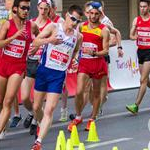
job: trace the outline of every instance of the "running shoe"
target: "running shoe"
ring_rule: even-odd
[[[59,121],[63,122],[67,121],[68,112],[67,109],[63,109],[65,110],[61,110],[61,116],[59,120]]]
[[[90,129],[91,122],[95,121],[93,120],[95,119],[89,119],[86,126],[85,131],[89,131]]]
[[[10,124],[10,128],[13,128],[19,126],[20,123],[22,119],[21,115],[19,116],[14,116],[12,119],[11,123]]]
[[[42,150],[42,147],[40,142],[36,141],[32,147],[31,150]]]
[[[71,132],[74,125],[76,125],[76,126],[82,123],[83,119],[82,121],[82,117],[81,119],[75,119],[69,123],[68,127],[68,131],[70,131]]]
[[[132,113],[135,114],[139,113],[138,112],[138,106],[136,104],[132,104],[130,105],[126,105],[126,109]]]
[[[0,135],[0,140],[5,139],[6,131],[5,130],[1,132]]]
[[[25,128],[29,128],[29,127],[31,124],[33,117],[33,115],[28,114],[28,115],[25,120],[23,125],[24,125]]]
[[[29,135],[36,135],[37,127],[37,125],[33,124],[31,124],[29,133],[31,134]]]
[[[76,118],[76,114],[70,114],[69,117],[70,120],[74,120]]]

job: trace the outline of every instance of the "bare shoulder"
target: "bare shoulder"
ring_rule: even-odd
[[[139,17],[135,17],[132,24],[134,26],[136,26],[137,22],[137,18]]]
[[[106,25],[102,30],[102,33],[109,33],[110,31]]]
[[[1,29],[9,29],[10,25],[10,23],[7,19],[7,21],[5,21],[5,24],[4,22],[0,28]]]

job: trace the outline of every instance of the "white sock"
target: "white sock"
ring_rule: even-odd
[[[30,124],[37,125],[37,121],[33,118],[32,123]]]
[[[76,119],[81,120],[82,116],[76,116]]]
[[[40,143],[42,142],[42,140],[38,138],[37,139],[36,141]]]

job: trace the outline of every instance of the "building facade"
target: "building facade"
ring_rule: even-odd
[[[103,0],[105,4],[105,14],[111,19],[114,24],[115,27],[120,30],[123,39],[128,39],[129,37],[129,31],[134,17],[138,15],[138,0]],[[55,0],[57,7],[58,13],[62,14],[64,16],[65,13],[68,7],[73,4],[77,4],[83,7],[85,2],[87,2],[87,0]],[[37,0],[32,0],[31,2],[32,8],[31,13],[31,17],[33,17],[38,14],[34,13],[36,12],[36,8]],[[96,0],[98,1],[100,0]]]

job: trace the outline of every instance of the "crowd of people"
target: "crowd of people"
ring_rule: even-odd
[[[14,109],[14,116],[11,120],[10,124],[10,128],[17,127],[22,118],[22,117],[19,111],[18,96],[19,88],[21,91],[21,99],[25,108],[29,112],[23,124],[25,128],[30,128],[30,134],[35,135],[36,139],[31,149],[32,150],[41,150],[43,140],[47,134],[52,124],[53,117],[53,113],[59,101],[59,98],[62,97],[61,113],[60,121],[67,121],[68,114],[67,107],[67,100],[68,92],[66,84],[67,71],[73,63],[78,63],[77,72],[77,83],[75,99],[75,114],[70,115],[71,122],[68,125],[68,131],[72,131],[72,127],[83,122],[82,113],[85,106],[89,101],[92,106],[92,111],[86,126],[84,130],[88,131],[92,121],[95,121],[102,112],[103,105],[108,98],[107,87],[107,81],[109,74],[108,67],[108,63],[110,63],[109,54],[109,47],[117,45],[118,57],[123,57],[124,52],[121,43],[121,36],[120,31],[116,28],[114,26],[110,19],[105,15],[104,8],[104,2],[88,1],[84,6],[84,11],[79,5],[71,5],[63,18],[56,14],[57,8],[53,0],[38,0],[37,6],[38,16],[29,20],[28,20],[30,8],[30,0],[13,0],[12,4],[10,16],[0,28],[0,112],[0,138],[4,137],[7,124],[9,122],[12,106]],[[150,61],[150,38],[149,34],[150,28],[150,18],[149,9],[150,2],[147,0],[140,0],[139,5],[140,15],[134,19],[130,34],[130,39],[137,40],[139,65],[141,75],[140,86],[135,104],[127,105],[126,108],[134,114],[138,113],[138,108],[146,91],[146,86],[150,87],[149,83]],[[33,99],[30,97],[32,88],[34,85],[34,94]],[[87,18],[83,23],[82,19],[83,14]]]

